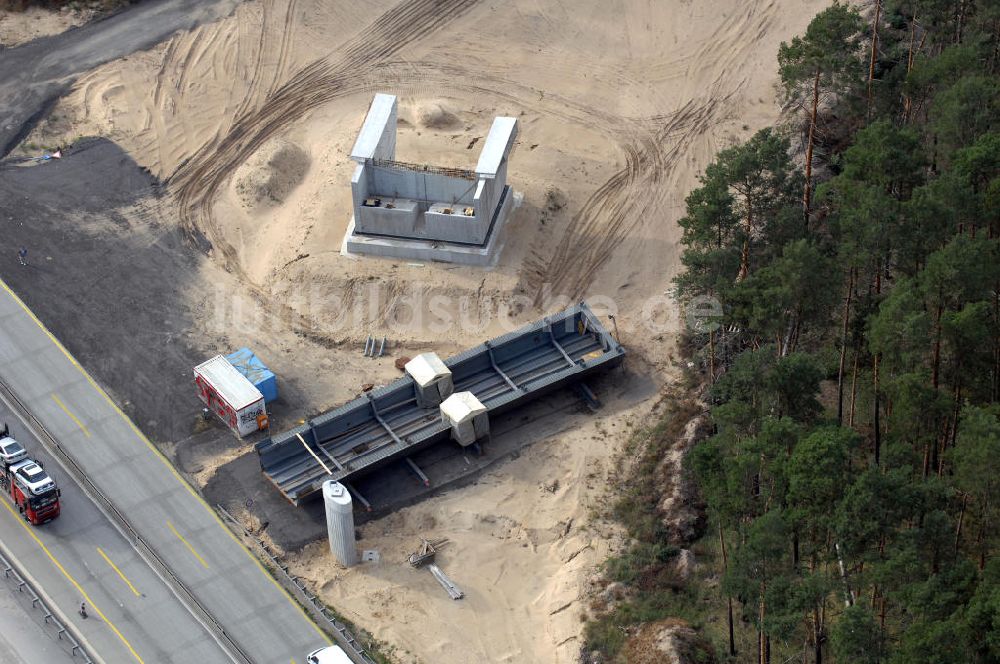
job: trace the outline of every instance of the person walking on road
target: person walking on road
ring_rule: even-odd
[[[21,246],[18,251],[18,256],[20,265],[24,266],[28,266],[27,255],[27,250],[25,246]]]

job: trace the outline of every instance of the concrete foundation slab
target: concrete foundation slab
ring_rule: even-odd
[[[483,245],[458,244],[446,242],[365,234],[357,232],[355,218],[353,214],[346,232],[341,253],[345,255],[362,255],[427,262],[443,262],[483,267],[490,267],[496,265],[504,243],[504,227],[517,197],[510,190],[497,211],[495,220]]]

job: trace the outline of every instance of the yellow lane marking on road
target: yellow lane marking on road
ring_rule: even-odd
[[[55,566],[72,585],[84,600],[89,608],[108,626],[128,649],[137,662],[144,664],[142,659],[129,642],[112,622],[108,619],[75,579],[69,573],[55,556],[48,549],[32,529],[14,510],[8,501],[0,500],[6,509],[25,530],[41,549]]]
[[[57,395],[54,392],[51,396],[53,400],[73,421],[87,437],[92,436],[87,428],[69,409]]]
[[[118,575],[121,579],[129,588],[135,596],[140,597],[141,595],[130,581],[100,547],[97,547],[97,550],[101,556],[107,563]]]
[[[170,521],[167,521],[167,525],[174,535],[181,541],[206,569],[210,566],[207,563],[188,541],[181,535]]]
[[[81,374],[131,429],[135,434],[172,474],[175,478],[205,509],[215,520],[219,526],[236,544],[259,569],[262,574],[285,596],[289,603],[297,610],[328,645],[334,644],[330,636],[320,628],[304,608],[278,581],[264,565],[245,545],[221,519],[218,514],[188,482],[180,475],[176,469],[163,454],[143,433],[96,382],[89,374],[6,283],[0,278],[0,286],[31,319],[53,344]]]

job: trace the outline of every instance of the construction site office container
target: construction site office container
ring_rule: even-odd
[[[267,417],[264,398],[260,391],[223,356],[218,355],[194,368],[194,375],[199,397],[226,425],[241,437],[267,427]]]

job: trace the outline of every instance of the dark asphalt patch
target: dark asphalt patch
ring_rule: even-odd
[[[65,150],[63,158],[28,167],[0,162],[0,275],[70,351],[149,435],[161,441],[187,437],[198,406],[190,386],[190,368],[203,353],[184,342],[192,323],[185,295],[201,258],[186,246],[180,231],[159,221],[154,206],[161,194],[160,185],[115,144],[103,139],[90,139]],[[28,249],[28,267],[19,266],[16,252],[21,245]]]

